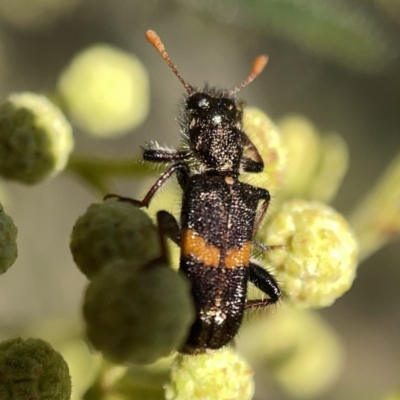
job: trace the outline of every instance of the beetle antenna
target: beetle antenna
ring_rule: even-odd
[[[236,93],[249,84],[261,73],[267,64],[268,62],[268,57],[265,55],[261,55],[256,58],[253,63],[250,73],[244,81],[235,87],[229,90],[229,94],[232,95]]]
[[[148,30],[145,35],[149,43],[154,46],[163,58],[172,71],[180,81],[183,85],[188,93],[189,94],[193,93],[193,89],[183,78],[180,74],[177,68],[173,63],[165,49],[165,47],[160,38],[154,30]]]

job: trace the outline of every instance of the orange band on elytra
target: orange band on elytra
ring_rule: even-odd
[[[216,247],[212,245],[206,243],[203,237],[192,230],[187,228],[183,228],[181,235],[181,251],[183,257],[188,256],[194,256],[198,260],[202,262],[205,266],[214,267],[218,267],[220,260],[220,250]]]
[[[251,242],[246,242],[241,248],[237,249],[231,249],[227,251],[224,262],[224,266],[227,268],[234,268],[238,266],[246,266],[246,268],[249,264],[250,257],[251,251]]]
[[[181,235],[181,247],[182,257],[192,256],[203,263],[206,267],[219,267],[221,256],[221,251],[216,246],[206,243],[205,239],[194,231],[188,228],[183,228]],[[251,252],[251,242],[246,242],[240,249],[229,249],[224,258],[223,267],[228,268],[234,268],[240,266],[248,266]]]

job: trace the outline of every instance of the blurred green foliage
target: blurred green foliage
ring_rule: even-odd
[[[376,8],[362,0],[350,2],[341,0],[241,0],[233,2],[226,0],[215,0],[199,4],[191,0],[179,0],[183,3],[209,13],[223,20],[230,19],[238,23],[272,33],[278,37],[288,40],[318,56],[330,59],[349,68],[366,72],[377,72],[388,66],[398,55],[399,51],[395,34],[389,30],[385,24],[381,23],[386,18],[377,18]],[[400,11],[399,2],[395,0],[376,0],[376,7],[383,7],[377,12],[388,12],[390,17],[395,11],[400,22]]]

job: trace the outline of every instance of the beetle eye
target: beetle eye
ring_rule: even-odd
[[[210,104],[210,99],[208,96],[201,92],[197,92],[192,95],[188,98],[187,105],[187,109],[190,110],[194,110],[205,109],[209,108]]]
[[[203,109],[208,107],[209,106],[209,102],[208,99],[207,99],[203,97],[204,98],[201,98],[198,102],[198,106]]]

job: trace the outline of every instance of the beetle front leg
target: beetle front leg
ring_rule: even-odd
[[[104,200],[111,198],[114,198],[120,201],[127,202],[135,206],[140,207],[144,207],[148,208],[151,201],[154,196],[158,191],[172,175],[173,173],[177,173],[178,177],[178,181],[181,187],[186,183],[189,177],[190,171],[189,165],[184,162],[173,164],[168,170],[164,172],[150,189],[146,195],[143,200],[138,200],[113,194],[109,194],[104,197]]]

